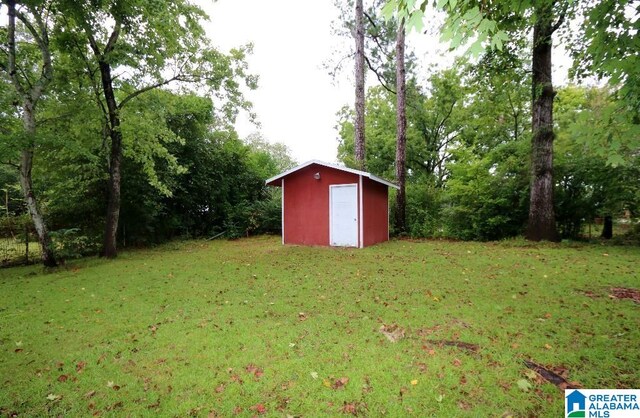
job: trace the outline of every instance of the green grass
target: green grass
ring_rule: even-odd
[[[159,416],[256,415],[264,408],[267,416],[332,415],[353,411],[364,416],[563,416],[564,394],[557,387],[541,381],[522,364],[524,359],[567,370],[568,379],[589,388],[640,388],[639,306],[632,301],[609,298],[610,287],[640,288],[640,248],[593,245],[526,245],[521,242],[477,243],[396,241],[361,250],[281,246],[279,238],[263,237],[235,241],[189,242],[166,245],[156,249],[125,252],[115,261],[89,259],[71,262],[65,268],[45,274],[39,266],[0,270],[0,415],[53,416]],[[405,329],[405,338],[393,344],[378,331],[382,324],[396,323]],[[479,345],[478,353],[432,344],[428,340],[456,340]],[[345,386],[331,388],[339,378],[349,378]]]

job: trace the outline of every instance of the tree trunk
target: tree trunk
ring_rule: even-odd
[[[355,157],[356,163],[360,169],[365,169],[365,84],[364,61],[364,33],[363,10],[363,0],[356,0],[355,11],[355,41],[356,45],[355,66]]]
[[[607,239],[611,239],[613,236],[613,227],[612,216],[605,216],[604,221],[604,226],[601,235],[602,238]]]
[[[25,203],[37,233],[41,249],[43,264],[48,267],[53,267],[57,266],[52,243],[33,190],[32,180],[33,153],[36,131],[35,107],[45,88],[51,82],[53,70],[45,25],[38,25],[41,31],[38,35],[32,25],[28,27],[32,34],[38,41],[38,45],[42,54],[43,66],[41,75],[39,80],[32,84],[27,83],[29,89],[25,88],[17,76],[16,61],[15,25],[16,13],[16,4],[15,0],[9,0],[7,4],[8,10],[8,72],[17,93],[22,97],[23,105],[23,111],[22,115],[24,131],[28,141],[21,152],[21,157],[19,169],[19,179]]]
[[[102,256],[109,258],[115,258],[117,255],[117,233],[119,221],[119,215],[121,203],[121,172],[122,150],[122,136],[120,130],[116,130],[110,129],[111,146],[110,165],[109,169],[108,200],[103,251]]]
[[[58,265],[54,254],[52,241],[40,210],[33,190],[32,181],[33,151],[29,148],[24,148],[21,153],[19,176],[20,183],[26,205],[31,218],[37,233],[40,246],[43,264],[48,267],[54,267]],[[25,103],[23,113],[23,122],[26,135],[30,138],[34,138],[36,131],[36,124],[33,106],[31,103]]]
[[[103,249],[102,256],[109,258],[115,258],[117,255],[117,234],[121,201],[121,173],[122,151],[122,133],[120,127],[120,121],[114,92],[112,82],[110,63],[100,60],[99,65],[103,89],[109,115],[109,134],[111,141],[110,156],[108,194],[108,201]]]
[[[551,57],[552,49],[553,17],[551,3],[535,9],[536,20],[533,35],[532,74],[532,139],[530,203],[529,218],[526,236],[528,240],[538,241],[542,240],[555,241],[560,240],[556,229],[553,199],[553,142],[554,138],[553,125],[553,102],[555,94],[551,79],[552,63]]]
[[[404,20],[399,25],[397,36],[396,51],[396,76],[397,108],[396,156],[396,177],[399,188],[396,195],[396,202],[395,225],[397,233],[401,233],[406,231],[406,196],[405,191],[406,169],[406,106],[405,61],[405,39]]]

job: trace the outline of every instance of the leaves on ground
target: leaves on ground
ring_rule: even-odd
[[[390,341],[394,343],[405,337],[405,329],[394,323],[386,326],[386,324],[381,325],[379,331]]]
[[[263,404],[259,403],[255,405],[254,405],[249,408],[250,410],[256,412],[256,413],[261,415],[266,413],[267,411],[267,409]]]
[[[251,374],[258,380],[264,373],[263,369],[260,368],[254,364],[248,364],[245,368],[246,371]]]
[[[620,287],[614,287],[610,289],[612,293],[610,295],[611,298],[620,299],[631,299],[636,303],[640,303],[640,290],[636,289]]]

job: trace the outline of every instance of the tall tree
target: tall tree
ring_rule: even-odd
[[[398,232],[404,232],[406,229],[406,190],[405,186],[406,176],[406,127],[407,123],[406,114],[405,49],[405,38],[404,21],[401,21],[397,32],[396,53],[396,123],[396,156],[395,160],[396,172],[396,179],[398,183],[399,189],[396,195],[396,202],[395,225]]]
[[[569,10],[570,3],[553,0],[538,0],[530,2],[522,2],[515,0],[500,0],[489,5],[477,0],[443,0],[437,4],[448,13],[447,21],[443,27],[443,39],[451,41],[452,47],[457,47],[476,36],[476,40],[471,46],[471,50],[477,53],[488,47],[502,50],[504,41],[510,37],[516,39],[525,35],[533,28],[532,55],[532,107],[531,182],[529,220],[526,235],[529,240],[558,240],[553,203],[553,99],[555,95],[551,78],[552,66],[551,55],[553,34],[561,27]],[[412,27],[420,24],[428,1],[411,2],[400,0],[390,0],[384,8],[388,15],[396,11],[399,18],[408,17]]]
[[[203,11],[185,0],[148,2],[144,0],[129,1],[115,0],[93,3],[77,3],[71,0],[62,2],[65,14],[69,19],[69,26],[72,31],[69,44],[74,46],[73,50],[86,64],[87,75],[93,80],[99,78],[97,99],[105,118],[105,126],[110,140],[108,198],[103,250],[102,254],[110,259],[117,255],[117,239],[121,199],[122,163],[124,144],[121,114],[124,106],[141,94],[174,82],[185,82],[198,83],[215,91],[225,91],[219,97],[227,114],[237,111],[237,106],[248,107],[249,103],[242,99],[236,77],[245,77],[250,88],[255,88],[255,79],[245,74],[244,54],[243,50],[234,50],[230,56],[226,56],[209,47],[200,21],[206,17]],[[127,78],[120,72],[132,75]]]
[[[49,41],[49,31],[47,17],[50,12],[48,2],[37,4],[25,4],[17,11],[15,0],[7,0],[2,2],[8,6],[8,38],[7,65],[2,67],[7,73],[20,100],[22,115],[24,134],[23,142],[20,153],[20,161],[18,166],[20,183],[25,202],[37,233],[42,255],[42,259],[45,266],[52,267],[57,265],[52,242],[33,187],[32,173],[33,163],[36,146],[36,110],[38,103],[53,79],[53,71],[52,56]],[[37,65],[41,67],[40,73],[36,75],[32,68],[19,68],[16,44],[16,18],[25,26],[28,36],[37,44],[37,50],[40,55]],[[29,57],[22,61],[29,64]]]
[[[356,0],[355,5],[355,79],[355,160],[360,169],[365,169],[365,87],[365,79],[364,62],[365,58],[364,45],[364,21],[363,0]]]
[[[553,177],[553,142],[555,137],[553,122],[553,103],[556,93],[553,88],[552,77],[552,36],[562,23],[566,10],[556,19],[553,2],[537,2],[533,9],[534,17],[532,63],[532,135],[531,176],[529,218],[525,235],[527,239],[535,241],[545,240],[558,241],[559,237],[557,232],[553,199],[554,182]]]

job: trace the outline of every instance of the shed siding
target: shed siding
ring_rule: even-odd
[[[285,190],[283,195],[284,229],[284,243],[289,244],[318,245],[329,246],[329,185],[358,183],[358,175],[315,164],[313,164],[287,176]],[[314,174],[320,172],[320,180],[315,180]],[[366,226],[365,228],[365,242],[366,240]]]
[[[364,247],[388,240],[388,187],[380,183],[371,180],[367,178],[363,178],[363,211]]]

